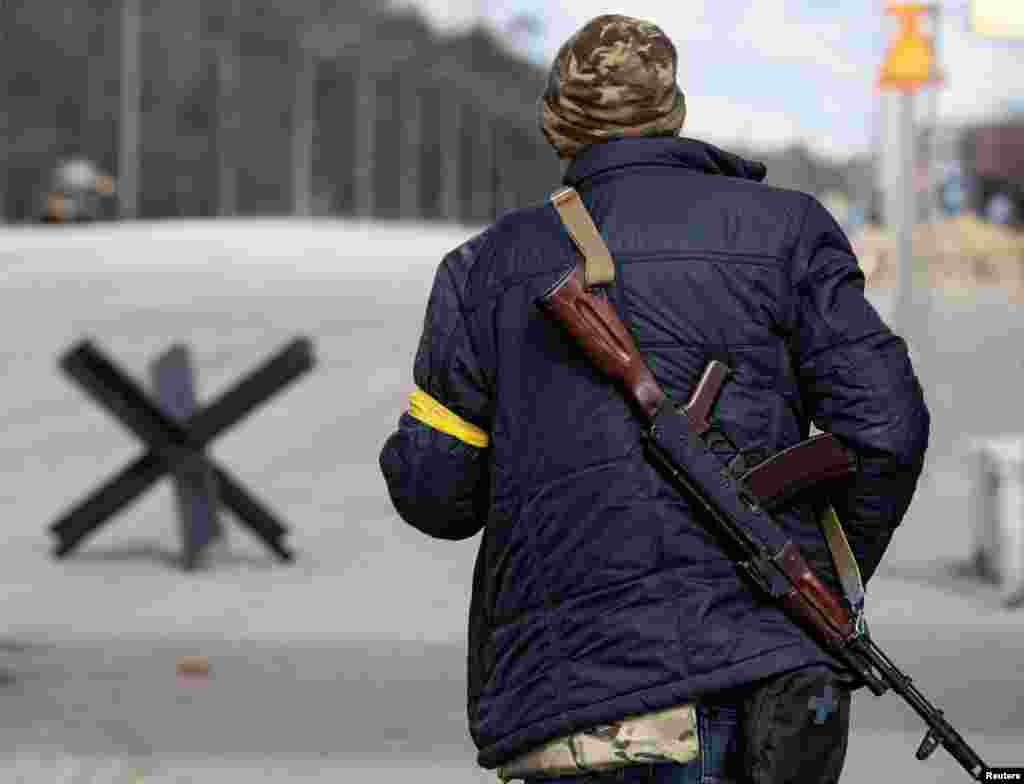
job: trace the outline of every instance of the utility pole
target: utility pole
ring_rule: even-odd
[[[360,57],[356,60],[355,71],[355,110],[353,114],[354,132],[354,186],[355,216],[360,219],[371,219],[376,205],[376,199],[374,178],[375,172],[377,105],[377,73],[364,57]]]
[[[316,121],[316,93],[318,62],[318,56],[299,42],[298,51],[301,63],[297,72],[292,112],[293,212],[296,216],[307,217],[312,216],[312,178],[313,150]]]
[[[918,209],[916,194],[916,147],[915,94],[907,89],[896,96],[897,105],[894,107],[897,113],[895,146],[898,164],[898,178],[890,196],[891,215],[891,230],[894,236],[896,256],[896,287],[893,309],[893,320],[900,331],[907,332],[910,325],[910,311],[912,307],[914,282],[914,258],[913,235]]]
[[[121,27],[121,113],[119,137],[118,178],[117,188],[121,218],[135,218],[138,214],[139,191],[140,125],[140,109],[142,78],[140,66],[140,41],[142,21],[140,7],[141,0],[123,0]]]
[[[240,96],[241,60],[238,51],[238,26],[241,22],[240,12],[241,8],[240,0],[229,0],[230,14],[218,14],[218,29],[214,32],[217,72],[217,137],[216,144],[218,161],[217,166],[217,217],[234,216],[237,212],[238,185],[237,180],[237,152],[235,148],[241,128]],[[220,3],[216,7],[219,13]]]
[[[491,158],[490,181],[492,196],[490,221],[495,221],[502,215],[505,209],[505,186],[503,173],[501,169],[502,163],[501,123],[492,117],[489,127]]]
[[[421,217],[420,200],[420,159],[422,142],[422,113],[420,81],[408,68],[401,76],[400,88],[403,97],[401,103],[403,114],[402,121],[403,133],[400,153],[399,216],[404,219],[417,219]]]
[[[439,138],[441,147],[442,219],[459,223],[462,219],[461,208],[461,140],[463,119],[462,100],[458,90],[451,87],[441,90],[441,127]]]
[[[12,148],[14,139],[11,102],[8,97],[6,109],[0,112],[4,124],[0,132],[0,139],[4,141],[3,150],[0,154],[0,176],[6,184],[0,191],[0,223],[7,223],[7,202],[8,192],[11,188]],[[10,65],[14,61],[12,47],[15,24],[15,10],[12,2],[0,2],[0,67],[6,73],[14,72]]]
[[[887,123],[890,138],[894,137],[898,165],[893,177],[887,177],[886,223],[895,238],[897,278],[892,317],[893,324],[914,346],[912,315],[914,299],[915,270],[913,234],[918,217],[918,207],[916,198],[917,152],[917,125],[915,121],[915,96],[922,87],[941,83],[930,38],[919,29],[920,16],[931,12],[931,6],[923,3],[895,3],[887,5],[886,12],[900,19],[899,33],[887,52],[877,84],[883,89],[898,91],[896,110],[896,123]]]
[[[475,222],[492,220],[495,212],[494,163],[493,135],[492,128],[495,119],[484,109],[474,110],[472,167],[473,171],[473,186],[472,190],[473,206],[471,220]]]

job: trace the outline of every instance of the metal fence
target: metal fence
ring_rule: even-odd
[[[377,12],[372,3],[331,4],[310,0],[272,0],[160,3],[155,0],[76,0],[59,6],[13,2],[4,5],[9,76],[5,104],[2,213],[9,221],[34,220],[46,201],[54,165],[68,156],[84,156],[118,179],[118,215],[145,218],[268,214],[323,215],[481,222],[540,198],[558,182],[557,158],[538,131],[536,102],[543,84],[542,72],[505,50],[501,42],[479,28],[457,38],[441,39],[416,15]]]

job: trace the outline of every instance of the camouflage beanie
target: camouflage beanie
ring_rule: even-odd
[[[563,45],[555,59],[541,103],[541,129],[561,158],[572,158],[583,146],[622,136],[658,135],[677,132],[682,126],[686,112],[684,95],[676,84],[677,52],[670,39],[654,24],[622,15],[601,15],[590,21]]]

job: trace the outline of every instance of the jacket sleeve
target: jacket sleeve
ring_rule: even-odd
[[[793,255],[793,281],[796,307],[793,352],[802,398],[812,421],[822,430],[836,435],[858,454],[860,469],[854,479],[843,484],[830,498],[845,529],[865,583],[875,571],[894,533],[908,509],[922,468],[929,435],[930,417],[904,341],[890,330],[864,295],[865,280],[848,240],[827,210],[815,199],[808,197],[809,204]]]
[[[468,270],[482,241],[478,236],[444,258],[435,276],[413,370],[416,387],[410,396],[410,409],[400,415],[397,430],[385,441],[379,461],[394,507],[404,521],[431,537],[452,540],[470,538],[483,528],[489,503],[489,430],[492,409],[487,378],[476,356],[462,306]]]

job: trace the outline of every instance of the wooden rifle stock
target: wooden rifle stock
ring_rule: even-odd
[[[655,379],[628,330],[611,304],[603,295],[587,291],[584,284],[585,274],[582,265],[576,264],[537,303],[555,317],[576,340],[593,363],[605,374],[621,382],[633,402],[641,409],[650,424],[668,397]],[[702,436],[710,427],[710,412],[717,395],[730,370],[721,363],[711,363],[705,371],[687,405],[680,407],[685,412],[695,432]]]
[[[556,318],[575,339],[590,359],[601,371],[623,383],[631,400],[639,406],[650,422],[667,398],[637,348],[635,342],[613,307],[608,301],[585,290],[583,268],[579,264],[564,276],[539,300],[539,304]]]

